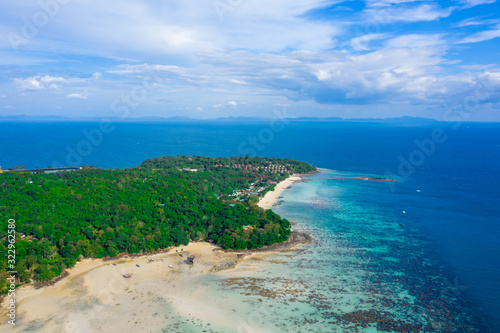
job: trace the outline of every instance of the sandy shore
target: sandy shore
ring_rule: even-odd
[[[41,332],[130,332],[132,327],[141,330],[142,318],[148,318],[147,327],[161,326],[165,318],[158,318],[158,325],[152,322],[151,311],[161,312],[159,307],[168,303],[173,307],[176,303],[182,313],[183,305],[183,292],[192,288],[197,277],[208,274],[213,265],[237,258],[237,253],[226,253],[222,251],[212,251],[218,247],[207,243],[191,243],[187,246],[179,247],[168,252],[134,258],[122,258],[110,261],[87,259],[77,263],[72,269],[68,270],[69,275],[52,286],[36,289],[31,285],[20,287],[16,292],[18,323],[14,328],[3,324],[0,331],[19,332],[24,330],[41,328]],[[186,263],[187,255],[196,255],[195,265],[191,266]],[[194,307],[199,300],[193,299],[190,302]],[[121,276],[126,273],[133,276],[127,279]],[[211,317],[207,314],[199,313],[200,317]],[[182,249],[183,256],[178,256]],[[2,309],[2,317],[6,316]],[[4,310],[6,304],[1,304]],[[113,323],[111,327],[106,323]],[[153,262],[147,261],[154,258]],[[86,312],[81,310],[87,308]]]
[[[80,333],[87,332],[133,332],[137,331],[162,332],[167,328],[169,332],[197,331],[202,328],[211,328],[206,332],[232,332],[241,324],[241,319],[235,317],[222,295],[214,295],[212,278],[222,279],[231,275],[233,270],[216,271],[214,267],[233,268],[237,262],[245,263],[245,275],[261,269],[259,262],[278,252],[288,251],[297,244],[306,242],[298,232],[299,239],[292,240],[285,248],[271,248],[266,252],[227,252],[209,243],[191,243],[187,246],[178,247],[166,252],[140,257],[126,257],[108,261],[97,259],[87,259],[77,263],[72,269],[68,270],[68,276],[51,286],[35,289],[33,285],[25,285],[16,290],[17,326],[7,325],[3,319],[0,332],[23,332],[27,331]],[[188,255],[195,255],[195,265],[188,265],[186,259]],[[1,318],[6,318],[6,297],[0,312]],[[131,278],[123,278],[124,273],[132,274]],[[178,256],[182,249],[183,256]]]
[[[258,203],[258,206],[264,209],[270,209],[273,205],[273,204],[277,202],[279,198],[285,189],[295,182],[301,180],[301,177],[297,175],[292,175],[283,181],[277,184],[274,190],[266,193],[265,196],[260,199]]]

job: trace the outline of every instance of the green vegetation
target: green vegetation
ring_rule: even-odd
[[[269,189],[271,183],[283,180],[291,173],[301,173],[315,171],[314,167],[302,162],[286,159],[250,157],[216,158],[179,156],[149,159],[133,169],[111,170],[88,168],[73,172],[61,172],[52,174],[11,171],[0,174],[0,272],[1,281],[5,281],[6,271],[13,270],[7,267],[8,229],[8,219],[15,219],[16,231],[16,270],[21,282],[49,280],[58,275],[66,268],[74,265],[79,258],[115,256],[121,252],[135,253],[155,251],[174,245],[187,244],[190,240],[211,241],[225,248],[245,249],[259,247],[285,241],[290,236],[290,222],[269,210],[265,211],[255,205],[257,197]]]

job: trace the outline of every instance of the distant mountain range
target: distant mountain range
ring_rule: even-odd
[[[427,118],[418,117],[402,116],[404,117],[390,118],[352,118],[346,119],[338,117],[328,117],[324,118],[318,117],[309,117],[287,118],[283,119],[292,122],[367,122],[390,123],[431,123],[438,122],[438,120]],[[273,118],[264,118],[242,117],[230,117],[226,118],[217,118],[210,121],[222,121],[245,122],[262,122],[269,121]]]
[[[120,118],[118,117],[101,117],[75,118],[51,115],[41,116],[15,115],[17,116],[0,116],[0,122],[5,121],[45,121],[52,122],[56,121],[65,122],[89,122],[100,121],[104,119],[115,122],[138,123],[142,123],[146,122],[153,123],[200,123],[221,122],[244,123],[259,123],[271,121],[274,118],[254,117],[229,117],[221,118],[201,119],[179,116],[165,118],[161,117]],[[434,119],[418,117],[403,116],[395,118],[356,118],[346,119],[338,117],[326,117],[328,118],[312,117],[284,118],[282,119],[291,122],[349,122],[404,123],[434,123],[439,121]]]

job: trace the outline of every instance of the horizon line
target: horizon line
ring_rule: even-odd
[[[157,116],[130,117],[106,116],[82,117],[76,117],[53,115],[28,115],[23,114],[19,115],[0,115],[0,121],[4,120],[17,121],[29,120],[36,121],[73,121],[77,122],[84,121],[94,121],[111,120],[117,122],[152,121],[157,122],[167,121],[171,122],[180,121],[191,121],[195,122],[216,121],[241,121],[245,120],[250,121],[265,121],[280,120],[293,121],[344,122],[373,122],[394,121],[405,122],[429,122],[452,123],[460,122],[467,123],[500,123],[500,121],[493,121],[456,120],[450,121],[424,117],[414,116],[387,117],[383,118],[354,118],[332,117],[308,117],[304,116],[298,117],[269,117],[247,116],[214,117],[212,118],[195,118],[187,116],[171,116],[167,117]]]

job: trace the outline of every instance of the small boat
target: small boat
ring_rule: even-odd
[[[401,212],[404,214],[406,214],[406,212],[404,211]]]
[[[113,262],[113,266],[116,266],[118,264],[114,263]]]
[[[122,275],[124,278],[131,278],[132,275],[127,273]]]
[[[138,267],[140,267],[140,265],[138,264],[135,265]]]
[[[173,265],[169,265],[168,267],[172,269],[174,268]]]
[[[182,253],[178,253],[180,254],[178,255],[182,257],[184,255]]]

